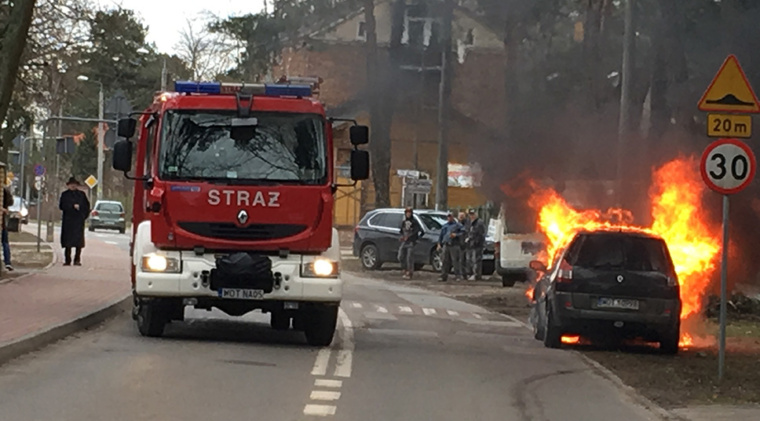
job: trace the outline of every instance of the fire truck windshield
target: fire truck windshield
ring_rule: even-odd
[[[237,117],[234,112],[221,111],[172,110],[165,112],[160,141],[160,177],[165,180],[220,180],[235,183],[266,183],[277,182],[307,184],[323,184],[327,182],[326,147],[323,117],[314,114],[280,113],[252,113],[255,123],[252,139],[246,141],[236,140],[231,137],[232,122]]]

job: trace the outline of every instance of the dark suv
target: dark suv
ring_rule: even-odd
[[[539,262],[532,262],[531,266],[541,277],[534,290],[534,306],[531,317],[536,338],[542,340],[547,347],[560,348],[562,335],[577,334],[591,339],[636,338],[659,342],[661,351],[670,354],[678,353],[681,304],[678,280],[667,245],[663,239],[643,233],[623,231],[579,232],[564,250],[559,251],[550,269]]]
[[[397,253],[400,246],[400,229],[404,216],[404,209],[396,209],[387,208],[370,211],[364,216],[355,229],[353,245],[353,254],[360,258],[362,265],[365,269],[372,270],[380,268],[386,262],[398,263]],[[436,246],[442,225],[446,223],[446,212],[427,210],[415,210],[413,214],[425,233],[418,241],[415,248],[415,269],[419,270],[428,263],[434,270],[439,271],[441,267],[440,257],[436,250]]]

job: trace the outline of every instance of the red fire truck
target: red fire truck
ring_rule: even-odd
[[[133,316],[142,335],[160,337],[169,321],[183,321],[185,306],[210,310],[214,308],[237,317],[258,309],[271,314],[271,326],[278,330],[295,329],[303,331],[309,345],[328,346],[334,335],[342,293],[338,232],[332,227],[334,194],[337,188],[333,152],[332,124],[339,119],[327,118],[322,104],[311,95],[316,84],[288,81],[271,84],[236,84],[176,81],[174,91],[160,93],[146,110],[119,121],[118,134],[122,138],[113,148],[113,167],[135,181],[131,251],[134,304]],[[350,128],[352,180],[368,179],[370,154],[357,147],[368,143],[368,128],[354,123]],[[133,137],[136,136],[136,166],[132,172]]]

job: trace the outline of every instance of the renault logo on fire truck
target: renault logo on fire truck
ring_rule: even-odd
[[[224,190],[210,189],[208,195],[208,203],[214,206],[222,204],[227,206],[266,207],[280,207],[279,198],[281,192],[271,192],[265,193],[260,191],[254,192],[243,190]]]
[[[243,209],[238,212],[237,217],[237,221],[238,221],[240,225],[244,225],[247,223],[249,216],[248,218],[248,213]]]

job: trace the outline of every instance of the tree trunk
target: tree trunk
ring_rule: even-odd
[[[13,3],[12,9],[9,14],[6,29],[0,42],[0,56],[2,56],[0,63],[0,122],[4,121],[7,114],[15,85],[21,57],[25,47],[29,29],[32,21],[35,3],[35,0],[18,0]]]
[[[364,0],[364,9],[366,30],[367,74],[367,85],[366,92],[369,99],[370,125],[372,138],[370,144],[372,167],[372,179],[375,190],[375,207],[390,207],[390,172],[391,150],[390,128],[392,117],[392,111],[388,105],[391,96],[387,89],[388,73],[386,60],[381,60],[378,53],[376,22],[374,12],[374,0]]]
[[[599,72],[601,60],[600,42],[602,23],[602,13],[604,4],[604,0],[587,0],[585,21],[584,26],[583,53],[585,68],[585,74],[587,83],[587,102],[593,109],[598,110],[601,105],[601,98],[599,78]]]

